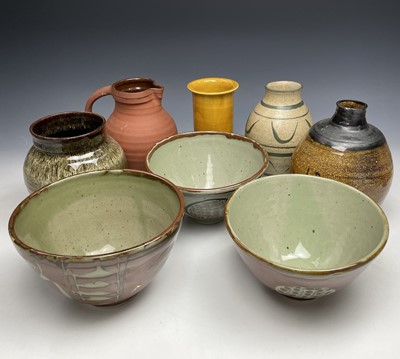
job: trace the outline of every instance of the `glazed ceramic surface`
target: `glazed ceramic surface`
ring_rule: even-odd
[[[269,155],[270,163],[266,171],[265,175],[272,175],[286,173],[290,173],[291,167],[291,159],[293,152],[298,144],[308,132],[313,122],[310,112],[302,98],[302,84],[291,81],[277,81],[268,83],[265,87],[265,94],[263,98],[254,108],[250,114],[247,121],[245,131],[246,136],[255,140],[264,146]]]
[[[314,175],[334,179],[352,186],[367,194],[378,203],[382,203],[390,188],[393,176],[393,163],[390,149],[382,132],[374,126],[367,123],[366,118],[367,104],[359,101],[349,100],[337,101],[337,109],[332,118],[322,120],[314,124],[310,130],[309,135],[303,139],[293,154],[292,163],[292,172],[294,173]]]
[[[188,216],[201,223],[215,223],[223,220],[225,203],[230,194],[241,185],[261,176],[268,164],[268,156],[259,144],[254,141],[243,136],[227,133],[203,131],[175,135],[160,142],[149,153],[147,159],[147,169],[151,172],[167,178],[180,188],[185,198],[185,209]]]
[[[234,92],[238,89],[239,85],[235,80],[224,78],[211,77],[207,78],[202,78],[194,80],[187,84],[187,88],[192,92],[194,131],[210,131],[233,132],[234,128]]]
[[[381,252],[387,242],[389,231],[388,221],[383,211],[375,202],[362,192],[348,185],[332,180],[313,176],[290,174],[284,174],[257,179],[239,188],[228,201],[225,215],[226,225],[239,253],[248,267],[257,278],[267,286],[281,294],[299,299],[311,299],[334,293],[348,284]]]
[[[115,104],[114,109],[107,121],[106,126],[106,131],[122,146],[127,158],[129,169],[145,170],[145,159],[148,152],[155,143],[169,136],[177,133],[177,128],[173,119],[167,111],[162,107],[162,99],[164,91],[164,87],[160,85],[156,84],[154,80],[146,78],[132,78],[118,81],[113,84],[97,89],[88,99],[85,107],[86,111],[92,111],[93,104],[101,97],[109,95],[113,97]]]
[[[180,228],[184,210],[184,202],[182,194],[173,184],[160,177],[143,172],[127,170],[115,170],[111,171],[96,171],[73,176],[48,185],[34,193],[17,206],[10,218],[9,231],[12,240],[21,256],[38,272],[43,279],[47,280],[67,296],[81,302],[97,306],[107,306],[122,303],[146,287],[166,261]]]
[[[24,178],[28,191],[32,192],[50,183],[69,176],[84,172],[106,169],[121,169],[127,166],[126,157],[120,145],[104,131],[105,119],[97,114],[86,112],[66,112],[46,116],[32,123],[30,130],[33,140],[33,145],[27,153],[23,166]]]

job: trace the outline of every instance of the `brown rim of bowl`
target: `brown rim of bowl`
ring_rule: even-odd
[[[40,118],[35,121],[30,125],[29,130],[33,138],[40,140],[45,140],[49,142],[69,142],[79,140],[83,138],[96,136],[102,132],[106,123],[105,117],[95,112],[83,111],[66,111],[52,114],[44,116]],[[91,129],[84,133],[74,136],[58,137],[46,136],[39,133],[36,129],[46,122],[57,121],[57,120],[62,121],[63,119],[70,117],[86,117],[94,119],[98,121],[98,124]]]
[[[268,180],[269,177],[260,178],[240,188],[232,194],[228,200],[227,200],[224,212],[224,221],[229,234],[237,246],[246,253],[252,257],[257,259],[265,265],[268,265],[278,270],[293,274],[299,274],[311,276],[326,275],[334,274],[344,272],[351,270],[355,270],[361,267],[376,258],[386,245],[389,235],[389,224],[386,215],[380,206],[364,193],[355,188],[348,185],[328,178],[312,176],[301,174],[284,174],[278,176],[286,176],[306,177],[318,181],[334,182],[336,185],[345,187],[358,193],[379,212],[383,221],[383,233],[379,242],[375,248],[367,255],[357,260],[353,263],[342,267],[327,269],[299,269],[278,264],[259,255],[250,249],[240,240],[231,227],[229,220],[229,210],[232,202],[236,196],[248,186],[254,184],[255,181],[264,180]]]
[[[195,188],[176,185],[180,190],[193,194],[200,193],[208,193],[228,192],[261,176],[265,171],[269,163],[269,155],[258,142],[247,137],[237,134],[227,132],[211,131],[195,131],[191,132],[179,133],[168,137],[156,143],[148,153],[146,157],[145,165],[146,169],[149,173],[155,174],[150,168],[150,160],[155,151],[166,143],[172,142],[175,140],[183,138],[200,136],[205,135],[216,135],[225,136],[226,138],[244,141],[253,144],[253,148],[255,148],[263,154],[263,163],[259,170],[251,176],[239,182],[228,185],[227,186],[210,188]]]
[[[78,174],[58,180],[43,187],[32,193],[19,203],[12,213],[8,223],[8,228],[9,234],[14,244],[26,251],[41,256],[45,256],[54,260],[61,260],[80,261],[90,257],[90,260],[98,259],[105,260],[125,254],[135,254],[154,247],[163,242],[181,227],[184,211],[184,197],[178,188],[170,181],[160,176],[143,171],[127,169],[116,169],[114,170],[97,170]],[[126,174],[139,177],[146,177],[166,185],[176,194],[179,200],[180,206],[178,214],[166,229],[154,237],[141,244],[118,251],[103,254],[87,255],[66,255],[47,252],[36,248],[31,247],[25,244],[17,235],[14,228],[15,221],[18,215],[21,211],[29,202],[32,198],[36,197],[50,188],[66,181],[70,181],[77,177],[95,175],[101,176],[108,174]]]

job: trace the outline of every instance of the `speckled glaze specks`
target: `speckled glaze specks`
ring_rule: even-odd
[[[302,84],[292,81],[278,81],[268,83],[265,87],[265,93],[264,97],[253,109],[248,118],[245,129],[245,135],[259,142],[269,154],[269,159],[270,163],[264,175],[273,175],[277,174],[290,173],[291,161],[292,154],[298,144],[308,132],[313,122],[309,109],[303,101],[301,92],[302,88]]]
[[[290,174],[284,174],[257,179],[237,189],[227,202],[225,212],[226,226],[241,257],[253,274],[264,284],[278,293],[298,299],[310,299],[331,294],[351,283],[382,250],[387,242],[389,231],[389,224],[383,211],[373,200],[363,193],[352,187],[334,180],[313,176]]]
[[[46,116],[36,121],[29,127],[33,140],[33,145],[26,155],[23,168],[25,184],[30,193],[48,184],[66,177],[89,171],[107,169],[121,169],[127,166],[126,157],[120,145],[104,132],[105,119],[97,114],[82,112],[67,112]]]
[[[156,144],[147,156],[146,167],[150,172],[155,173],[168,179],[178,186],[184,195],[186,214],[197,222],[208,224],[217,223],[223,220],[224,214],[224,206],[227,198],[241,185],[261,176],[268,165],[268,156],[260,145],[251,139],[235,134],[210,131],[198,131],[174,135]]]
[[[180,229],[184,211],[184,199],[179,190],[165,179],[147,173],[127,170],[116,170],[112,171],[96,171],[69,177],[45,187],[36,192],[22,202],[11,215],[9,223],[9,234],[20,255],[27,260],[41,277],[53,284],[62,293],[68,297],[84,303],[99,306],[106,306],[120,304],[145,288],[162,267],[166,260]]]
[[[106,124],[106,132],[121,145],[126,155],[129,169],[145,170],[145,161],[147,153],[155,143],[167,137],[177,133],[177,128],[173,119],[167,111],[162,107],[162,99],[164,91],[164,87],[160,85],[156,84],[154,80],[147,78],[131,78],[118,81],[113,84],[98,89],[91,94],[86,103],[85,110],[92,111],[93,104],[101,97],[111,95],[116,103],[113,111],[109,117]]]
[[[367,106],[364,102],[350,100],[337,101],[337,109],[332,118],[320,121],[314,124],[309,133],[299,144],[292,157],[292,173],[313,175],[333,179],[350,185],[365,193],[378,203],[382,203],[390,188],[393,176],[393,165],[391,152],[384,136],[377,128],[367,123],[365,115]]]

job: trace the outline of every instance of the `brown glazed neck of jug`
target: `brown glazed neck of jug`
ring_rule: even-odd
[[[152,101],[156,105],[161,106],[161,102],[164,90],[164,87],[155,83],[155,81],[149,78],[129,78],[131,79],[126,79],[115,82],[112,86],[111,93],[115,100],[117,102],[129,104],[136,104],[148,102]]]
[[[313,125],[310,130],[309,135],[313,140],[323,145],[343,151],[348,150],[366,150],[375,148],[386,143],[386,139],[381,131],[373,125],[367,123],[366,114],[367,104],[363,102],[354,100],[341,100],[336,103],[336,111],[332,117],[318,122]]]

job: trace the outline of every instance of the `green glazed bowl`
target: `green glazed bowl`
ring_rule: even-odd
[[[246,137],[231,133],[207,131],[181,133],[170,137],[156,144],[147,155],[146,164],[146,169],[150,172],[166,178],[175,184],[184,193],[186,214],[198,223],[211,224],[223,221],[225,204],[228,197],[240,186],[262,176],[269,163],[268,155],[258,143]]]
[[[255,180],[238,189],[227,202],[225,213],[226,226],[240,255],[252,273],[263,283],[280,294],[299,299],[311,299],[334,293],[348,284],[382,251],[388,239],[389,227],[387,219],[381,208],[369,197],[351,186],[329,179],[305,175],[284,174]]]
[[[19,204],[11,215],[9,222],[9,234],[18,252],[35,270],[44,279],[50,282],[66,296],[81,302],[97,306],[109,306],[122,303],[146,287],[163,266],[178,234],[182,221],[184,210],[184,200],[180,191],[170,182],[158,176],[139,171],[127,170],[104,170],[83,173],[54,182],[33,193]]]

